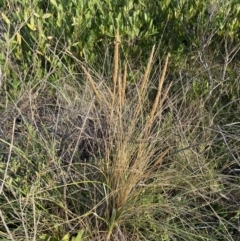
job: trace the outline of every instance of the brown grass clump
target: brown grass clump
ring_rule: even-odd
[[[120,42],[118,32],[116,35],[113,68],[113,74],[112,83],[108,80],[105,81],[106,88],[111,91],[106,94],[102,91],[97,90],[89,74],[83,66],[83,69],[87,78],[93,89],[98,101],[103,103],[101,110],[104,114],[104,118],[109,121],[107,133],[108,138],[103,139],[105,150],[102,157],[103,161],[102,172],[105,178],[106,184],[104,207],[105,211],[103,217],[109,225],[109,232],[106,240],[110,239],[114,228],[124,220],[126,214],[129,215],[128,205],[136,196],[139,191],[140,183],[147,183],[154,175],[156,171],[161,165],[164,158],[168,153],[170,147],[151,141],[158,138],[159,132],[156,128],[160,121],[159,119],[164,109],[164,104],[171,86],[171,82],[163,92],[163,86],[168,64],[168,56],[167,56],[163,70],[160,77],[156,96],[153,104],[150,110],[146,111],[143,107],[147,105],[149,101],[146,94],[149,87],[149,78],[155,47],[153,47],[139,90],[137,82],[132,94],[138,96],[128,96],[127,66],[124,67],[123,76],[120,73],[122,72],[119,66],[119,46]]]

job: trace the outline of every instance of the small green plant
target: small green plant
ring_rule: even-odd
[[[40,238],[40,240],[47,241],[80,241],[84,240],[83,236],[84,232],[84,230],[80,230],[75,237],[70,237],[70,235],[68,234],[64,235],[63,237],[59,239],[55,237],[52,237],[48,235],[42,235]]]

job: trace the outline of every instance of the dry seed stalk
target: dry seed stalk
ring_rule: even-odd
[[[113,85],[114,83],[113,90],[114,96],[115,98],[116,88],[118,73],[119,57],[119,45],[120,41],[119,32],[117,28],[115,39],[115,43],[114,56],[114,61],[113,78]]]
[[[162,108],[162,106],[167,96],[172,85],[172,82],[170,82],[170,83],[163,95],[163,96],[159,104],[159,108]]]
[[[140,89],[140,98],[142,94],[145,86],[148,79],[151,68],[153,56],[155,49],[155,45],[153,45],[151,53],[149,59],[146,70],[144,76],[143,81],[142,79],[142,83]]]
[[[99,93],[90,74],[89,73],[83,65],[81,65],[82,68],[87,78],[90,83],[95,94],[100,104],[101,104],[102,101]]]
[[[148,132],[148,128],[151,127],[154,117],[159,101],[162,90],[163,83],[165,79],[166,72],[168,63],[169,55],[167,55],[165,63],[163,70],[163,72],[160,79],[157,93],[152,109],[150,115],[149,119],[146,125],[147,128],[146,129]]]
[[[119,46],[120,40],[119,33],[118,29],[117,29],[115,37],[115,47],[114,52],[113,75],[113,94],[112,105],[110,118],[112,121],[114,109],[114,105],[116,96],[116,92],[117,82],[119,67],[118,69],[119,61]]]
[[[144,89],[147,83],[147,82],[150,72],[153,59],[153,57],[155,49],[155,44],[152,48],[152,50],[148,61],[146,70],[142,81],[139,94],[138,105],[137,104],[135,111],[133,119],[134,117],[134,119],[138,118],[139,113],[141,109],[142,102],[142,98],[146,98],[145,97],[143,94]]]
[[[127,71],[127,65],[125,63],[123,78],[122,89],[121,98],[121,102],[123,106],[125,98],[126,85]]]
[[[118,90],[119,88],[118,95],[118,102],[120,109],[121,112],[122,100],[122,80],[120,74],[118,76]]]

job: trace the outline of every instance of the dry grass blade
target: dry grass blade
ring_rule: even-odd
[[[135,124],[135,122],[138,118],[139,119],[141,111],[143,110],[144,100],[145,102],[146,98],[144,90],[147,85],[147,81],[150,73],[153,60],[153,57],[155,49],[155,45],[154,45],[151,52],[148,62],[146,70],[143,78],[141,83],[140,90],[137,94],[138,94],[138,103],[135,105],[134,110],[133,120],[131,124],[132,128]]]
[[[118,89],[119,87],[118,96],[118,103],[121,111],[122,101],[122,87],[123,89],[122,84],[122,80],[120,75],[118,75]]]
[[[160,165],[162,162],[164,157],[166,156],[170,149],[168,148],[163,152],[161,154],[153,164],[154,165],[151,165],[150,169],[147,171],[145,175],[147,179],[149,177],[149,173],[150,174],[154,171],[156,167]]]
[[[113,85],[114,83],[113,90],[114,95],[115,97],[116,89],[118,75],[119,61],[119,45],[120,41],[119,32],[117,29],[115,37],[115,41],[114,58],[113,75]]]
[[[162,106],[165,100],[166,99],[172,85],[172,82],[170,82],[170,83],[163,95],[159,104],[159,108],[162,108]]]
[[[122,86],[121,101],[122,105],[124,104],[125,96],[126,88],[126,84],[127,80],[126,82],[127,76],[127,65],[125,65],[124,69],[123,80]]]
[[[127,180],[126,179],[125,185],[123,185],[121,189],[119,189],[115,198],[115,203],[117,208],[118,206],[118,211],[121,211],[119,210],[124,209],[124,207],[129,199],[130,199],[130,194],[134,188],[137,184],[139,180],[139,176],[136,176],[137,174],[136,175],[132,174],[132,176],[131,174]]]
[[[14,134],[15,132],[16,118],[14,118],[12,130],[12,134],[10,146],[9,151],[8,158],[5,171],[4,174],[3,181],[2,179],[2,184],[0,190],[0,194],[1,196],[4,187],[6,176],[7,178],[8,168],[11,160],[11,156],[13,148]]]
[[[162,108],[163,103],[167,97],[168,94],[172,85],[172,82],[170,82],[170,83],[163,95],[161,100],[159,104],[161,109],[161,106]]]
[[[150,114],[149,119],[146,125],[147,128],[146,129],[148,132],[149,126],[150,128],[153,122],[156,110],[158,105],[162,90],[162,88],[166,74],[167,67],[168,63],[169,55],[167,55],[165,63],[163,70],[163,72],[160,79],[157,93],[152,109]]]
[[[11,240],[16,240],[13,236],[11,231],[9,230],[8,225],[5,220],[5,218],[2,213],[0,209],[0,216],[3,223],[4,227],[6,230],[8,235]],[[2,234],[7,237],[8,236],[4,233],[3,233],[0,231],[1,236]]]
[[[94,83],[94,81],[89,73],[83,65],[81,65],[82,68],[87,78],[90,83],[93,90],[98,100],[100,105],[101,105],[102,101],[99,93]]]
[[[153,60],[153,56],[155,49],[155,44],[152,48],[152,49],[149,59],[145,73],[141,84],[140,91],[140,96],[141,98],[145,85],[146,87],[146,83],[148,79],[150,73]]]
[[[146,70],[141,84],[140,91],[138,95],[139,99],[138,100],[138,104],[135,109],[134,119],[138,118],[138,116],[141,110],[142,104],[143,101],[145,97],[143,93],[144,93],[144,88],[146,87],[148,78],[150,73],[151,68],[153,60],[153,57],[155,49],[155,44],[152,48],[152,49],[148,62]]]

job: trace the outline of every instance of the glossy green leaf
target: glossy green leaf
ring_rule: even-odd
[[[1,14],[4,21],[5,21],[9,26],[11,22],[10,21],[8,17],[3,13]]]
[[[52,16],[52,14],[51,13],[48,13],[44,14],[42,18],[45,19],[46,19]]]

